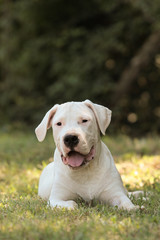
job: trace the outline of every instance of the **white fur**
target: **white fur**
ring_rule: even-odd
[[[94,104],[91,101],[87,100],[83,102],[71,102],[60,105],[56,105],[50,110],[47,113],[40,124],[36,129],[36,134],[39,141],[43,141],[45,137],[47,129],[52,125],[54,138],[56,145],[56,149],[54,155],[54,162],[50,163],[43,171],[40,178],[38,193],[41,198],[48,200],[51,207],[65,207],[73,210],[77,205],[75,201],[79,196],[88,201],[96,199],[104,203],[109,203],[110,205],[129,210],[138,208],[130,200],[127,195],[127,192],[123,186],[123,183],[114,163],[112,156],[106,145],[100,140],[100,131],[105,135],[105,131],[109,124],[111,119],[111,110],[100,105]],[[84,155],[88,154],[93,145],[96,152],[93,160],[91,160],[88,164],[78,168],[79,169],[73,169],[63,163],[61,155],[65,156],[70,151],[65,145],[63,139],[66,134],[76,134],[80,140],[78,144],[75,148],[75,151],[77,151]],[[86,118],[89,122],[84,123],[81,121]],[[62,126],[57,126],[58,121],[62,123]]]

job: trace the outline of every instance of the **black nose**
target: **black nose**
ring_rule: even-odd
[[[79,143],[79,140],[77,136],[73,135],[66,135],[64,138],[64,142],[66,146],[72,149],[73,148]]]

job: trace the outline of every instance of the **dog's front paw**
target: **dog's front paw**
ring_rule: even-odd
[[[129,211],[140,209],[142,209],[140,210],[144,209],[144,206],[134,205],[129,198],[125,195],[122,195],[118,196],[114,196],[116,197],[112,198],[111,205],[116,206],[118,206],[118,209],[121,209]]]
[[[78,207],[77,203],[71,200],[67,201],[59,201],[51,200],[50,199],[49,204],[51,207],[52,208],[56,208],[54,207],[61,208],[65,208],[71,210],[72,210]]]
[[[119,206],[119,209],[121,209],[129,211],[134,211],[140,209],[142,210],[146,208],[143,206],[135,205],[131,203],[132,204],[128,203],[130,204],[126,203],[128,204],[121,204],[121,206]]]
[[[75,201],[69,200],[71,201],[66,201],[64,205],[62,206],[68,209],[74,209],[78,207],[77,203]]]

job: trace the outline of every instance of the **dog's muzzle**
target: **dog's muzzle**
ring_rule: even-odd
[[[62,160],[64,164],[69,166],[74,169],[76,169],[87,164],[88,163],[93,159],[94,159],[95,154],[95,150],[94,146],[93,146],[90,151],[87,155],[83,155],[82,153],[75,151],[70,151],[65,158],[62,153],[61,157],[62,159]]]

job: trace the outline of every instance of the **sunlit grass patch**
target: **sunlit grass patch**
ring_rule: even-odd
[[[144,140],[133,139],[123,136],[106,137],[104,140],[113,154],[118,169],[123,179],[125,185],[130,191],[142,189],[150,193],[148,202],[141,198],[137,200],[133,198],[133,203],[146,206],[144,210],[138,210],[134,212],[128,212],[94,202],[90,205],[79,199],[78,202],[78,209],[71,211],[64,209],[52,209],[47,205],[46,201],[42,201],[37,195],[39,177],[43,168],[52,160],[54,146],[51,133],[43,143],[38,143],[34,135],[29,133],[13,133],[11,134],[3,134],[0,140],[0,239],[12,239],[19,240],[23,239],[30,240],[35,239],[65,239],[79,239],[86,240],[91,239],[95,240],[104,239],[135,239],[143,239],[156,240],[160,238],[160,149],[160,142],[158,137],[142,139]]]
[[[120,163],[117,163],[116,165],[120,173],[122,178],[125,185],[133,189],[142,189],[146,185],[150,186],[154,184],[154,182],[158,182],[159,179],[160,181],[160,155],[152,156],[141,156],[134,155],[130,156],[127,156],[129,157],[124,156],[125,161],[123,161],[123,158],[120,158]]]

